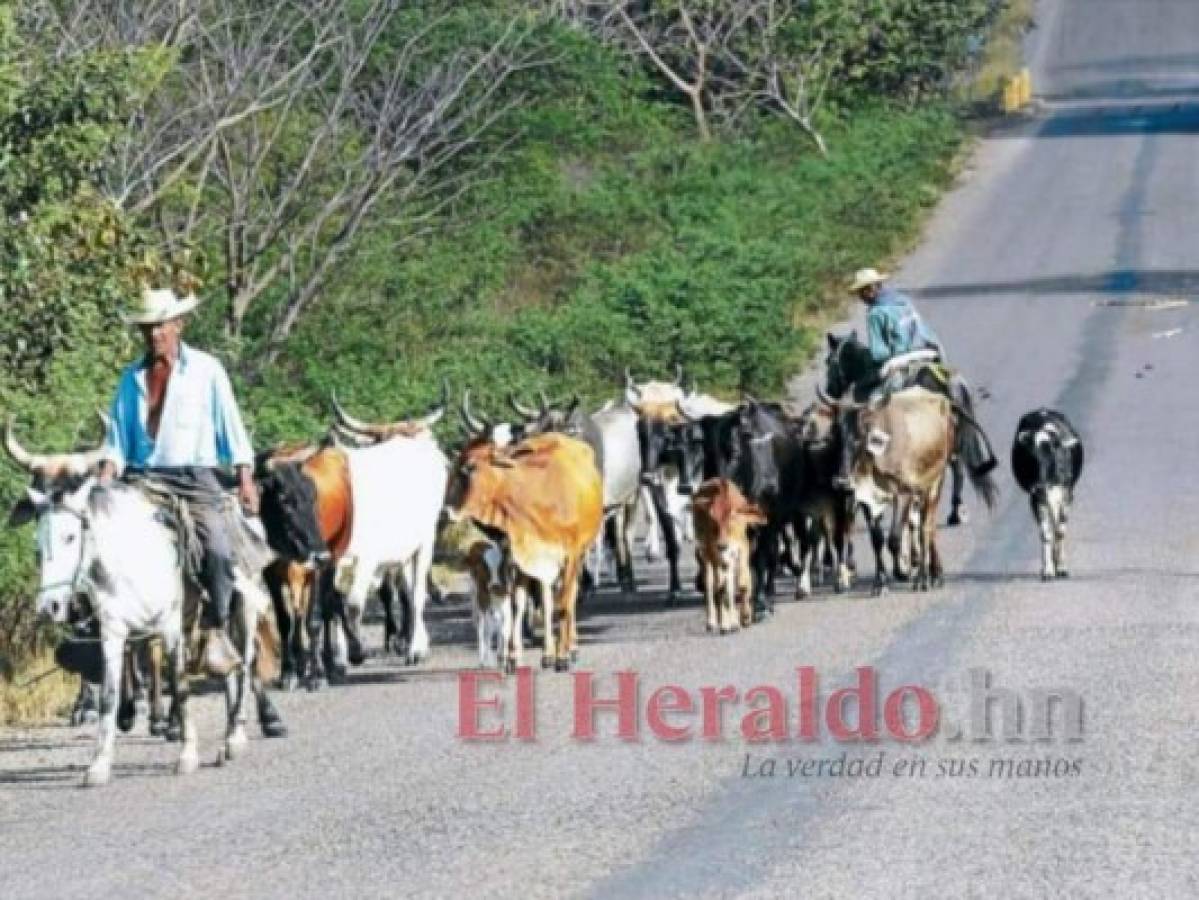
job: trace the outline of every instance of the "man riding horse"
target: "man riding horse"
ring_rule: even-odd
[[[225,370],[217,358],[184,344],[180,338],[185,317],[199,302],[194,295],[180,298],[172,289],[145,290],[138,309],[121,317],[126,324],[139,326],[146,353],[123,370],[111,409],[111,421],[99,474],[101,484],[124,472],[126,477],[151,479],[155,487],[186,501],[203,554],[198,578],[208,597],[201,620],[205,635],[202,657],[206,670],[217,676],[229,673],[242,662],[226,632],[234,586],[233,544],[223,490],[217,476],[220,468],[232,465],[237,471],[239,500],[248,513],[257,512],[258,495],[253,476],[254,454]]]
[[[983,475],[995,468],[997,461],[984,432],[973,416],[973,403],[968,386],[962,377],[946,367],[943,345],[915,308],[910,298],[886,284],[888,276],[870,267],[856,272],[849,289],[868,306],[868,344],[862,345],[853,334],[847,339],[828,334],[829,349],[827,386],[831,396],[838,397],[848,393],[856,401],[864,401],[874,394],[894,392],[915,385],[943,394],[951,400],[958,420],[957,445],[953,467],[954,479],[950,525],[966,521],[961,494],[963,461],[976,475]]]

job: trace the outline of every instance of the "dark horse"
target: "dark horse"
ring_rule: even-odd
[[[952,481],[951,512],[946,524],[961,525],[965,520],[962,492],[965,465],[978,477],[989,472],[998,464],[988,439],[975,417],[972,396],[964,379],[956,373],[942,379],[932,366],[922,366],[903,386],[919,386],[947,397],[953,405],[957,420],[955,452],[951,459]],[[877,367],[867,346],[861,343],[855,331],[842,339],[831,333],[827,334],[829,352],[826,358],[826,390],[831,398],[840,399],[848,393],[854,402],[866,402],[872,393],[881,387]],[[992,494],[983,498],[989,507],[995,499]]]

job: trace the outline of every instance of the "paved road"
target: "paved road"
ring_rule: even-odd
[[[728,714],[724,741],[661,742],[643,722],[639,742],[618,741],[611,715],[592,744],[571,740],[572,682],[565,676],[536,678],[537,741],[471,745],[457,739],[457,671],[471,663],[464,606],[436,609],[434,665],[414,672],[374,659],[344,688],[281,698],[294,735],[282,744],[253,740],[247,759],[182,780],[169,774],[173,748],[141,737],[120,742],[115,783],[99,793],[77,790],[91,736],[58,727],[0,738],[0,892],[7,897],[188,896],[761,896],[1195,896],[1199,771],[1194,756],[1199,682],[1199,470],[1193,464],[1199,413],[1191,391],[1199,334],[1199,244],[1199,4],[1189,0],[1064,0],[1044,3],[1031,57],[1045,104],[1040,115],[983,140],[962,186],[943,203],[922,246],[899,271],[959,360],[992,397],[980,407],[985,424],[1005,447],[1021,412],[1045,403],[1062,408],[1081,426],[1090,456],[1070,535],[1074,579],[1041,585],[1031,516],[1010,486],[996,511],[944,536],[950,583],[936,594],[832,597],[782,605],[774,623],[733,638],[708,638],[696,603],[665,611],[650,585],[640,598],[603,597],[582,625],[583,660],[610,693],[617,669],[639,673],[643,702],[658,686],[776,685],[786,694],[792,733],[797,719],[796,667],[815,666],[824,698],[863,665],[875,668],[884,696],[900,684],[924,685],[941,699],[946,719],[969,720],[966,681],[976,668],[1029,702],[1037,689],[1065,689],[1083,698],[1083,740],[1042,742],[952,740],[945,729],[927,742],[744,744],[736,728],[744,706]],[[788,762],[838,758],[883,764],[877,776],[786,769]],[[207,701],[203,752],[215,755],[215,701]],[[924,775],[894,774],[897,762],[924,758]],[[761,772],[775,759],[776,777],[743,777]]]

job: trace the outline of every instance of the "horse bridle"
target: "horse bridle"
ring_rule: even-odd
[[[47,592],[66,586],[71,587],[71,597],[82,593],[92,599],[93,587],[89,573],[94,556],[94,540],[87,515],[64,505],[58,505],[57,510],[64,511],[78,518],[81,524],[80,540],[81,544],[79,561],[72,578],[60,580],[47,585],[40,585],[38,593],[39,600]],[[50,557],[51,548],[49,511],[38,523],[38,547],[40,558],[43,562]]]

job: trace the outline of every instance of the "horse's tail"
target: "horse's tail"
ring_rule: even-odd
[[[998,487],[991,473],[996,469],[998,462],[986,433],[973,414],[973,402],[968,388],[963,380],[959,377],[954,379],[955,385],[953,408],[957,419],[958,429],[955,448],[966,467],[971,484],[989,509],[993,509],[998,499]]]

